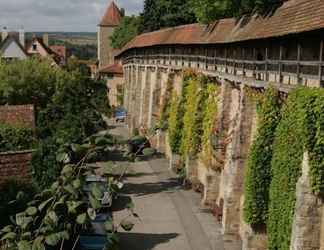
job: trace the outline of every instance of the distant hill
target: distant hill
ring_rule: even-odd
[[[42,37],[44,33],[47,33],[49,36],[49,41],[50,45],[65,45],[70,55],[73,55],[80,59],[87,60],[97,60],[97,34],[93,32],[28,32],[26,35],[27,40],[30,40],[34,34],[39,37]]]

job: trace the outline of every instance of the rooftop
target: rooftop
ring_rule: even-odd
[[[190,44],[220,44],[259,39],[282,36],[297,33],[321,29],[324,28],[324,0],[291,0],[286,2],[272,13],[265,16],[256,15],[252,16],[246,16],[239,19],[234,18],[230,18],[218,20],[213,23],[208,25],[198,24],[193,24],[174,27],[140,35],[136,37],[124,47],[120,54],[129,49],[159,45]]]
[[[117,26],[120,24],[121,18],[121,14],[119,9],[115,3],[116,2],[112,1],[106,11],[99,25],[100,26]]]

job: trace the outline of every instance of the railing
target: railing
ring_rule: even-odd
[[[143,64],[147,65],[149,64],[165,66],[184,67],[194,68],[219,72],[236,76],[243,76],[253,78],[262,81],[269,81],[270,75],[274,76],[277,80],[273,80],[278,83],[284,83],[283,77],[295,78],[295,84],[303,84],[302,81],[313,80],[318,80],[318,86],[323,87],[323,75],[322,73],[324,65],[323,61],[280,60],[273,60],[269,59],[263,60],[256,60],[236,59],[220,57],[214,57],[199,55],[169,54],[154,54],[150,55],[131,55],[123,58],[123,65],[132,64]]]

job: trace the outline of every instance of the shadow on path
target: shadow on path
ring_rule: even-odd
[[[159,234],[155,234],[133,233],[121,233],[119,234],[120,242],[120,250],[150,250],[155,249],[155,247],[161,244],[166,243],[175,238],[179,236],[179,234],[175,233]]]
[[[182,188],[181,184],[177,178],[172,178],[165,181],[157,182],[141,183],[137,184],[133,183],[127,183],[127,184],[122,191],[123,194],[138,196],[142,196],[155,194],[165,192],[173,192]]]

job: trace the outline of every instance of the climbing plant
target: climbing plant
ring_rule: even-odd
[[[183,126],[181,144],[180,148],[181,154],[184,158],[189,155],[193,156],[196,155],[199,150],[200,144],[200,138],[201,134],[200,133],[201,127],[199,123],[199,107],[201,103],[200,101],[202,96],[203,90],[197,78],[190,78],[187,83],[186,90],[187,94],[185,102],[185,108],[184,106],[185,111],[183,119]]]
[[[168,79],[167,83],[167,87],[165,93],[163,97],[163,99],[160,112],[160,118],[159,125],[158,125],[160,129],[165,130],[168,128],[168,121],[170,113],[170,108],[172,97],[173,85],[171,79]]]
[[[205,91],[205,95],[204,97],[206,101],[205,106],[204,104],[203,118],[202,129],[203,127],[202,142],[202,150],[203,160],[208,163],[211,161],[212,155],[212,150],[211,141],[210,139],[213,132],[213,130],[215,126],[215,121],[217,118],[218,107],[217,106],[218,95],[219,93],[217,85],[213,84],[214,83],[209,83]]]
[[[172,152],[175,153],[180,154],[181,149],[181,145],[183,124],[183,119],[185,112],[185,105],[187,101],[187,86],[189,81],[188,80],[194,75],[193,72],[189,71],[184,73],[184,79],[183,81],[181,95],[179,96],[175,89],[174,92],[173,90],[171,101],[169,112],[168,127],[169,141]]]
[[[179,108],[180,104],[180,101],[178,95],[175,90],[173,91],[170,105],[168,123],[168,134],[170,146],[173,153],[178,153],[179,151],[180,146],[181,142],[181,130],[180,132],[181,126],[181,120]]]
[[[323,106],[324,90],[300,88],[290,93],[286,104],[283,107],[282,117],[275,134],[275,139],[273,149],[273,156],[271,164],[271,173],[272,179],[270,187],[269,210],[267,228],[269,235],[269,249],[276,249],[288,250],[290,246],[290,241],[292,229],[292,224],[296,198],[296,184],[301,174],[301,168],[304,152],[308,151],[310,156],[309,160],[310,168],[310,182],[315,195],[323,195],[324,174],[323,165],[324,160],[323,147],[324,136],[323,129],[323,116],[321,110]]]
[[[271,180],[271,164],[273,149],[273,144],[276,128],[280,120],[281,101],[280,100],[279,92],[273,88],[268,88],[264,94],[250,93],[249,97],[256,101],[256,105],[258,106],[258,124],[257,133],[250,150],[245,177],[245,191],[244,214],[245,221],[250,224],[255,225],[265,224],[267,220],[269,195],[269,188]]]

